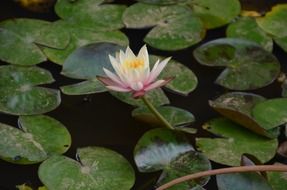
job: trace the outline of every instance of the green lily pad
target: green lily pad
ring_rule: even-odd
[[[46,70],[36,67],[24,67],[9,65],[0,66],[0,89],[2,93],[0,95],[0,111],[8,114],[19,115],[27,115],[40,114],[48,112],[58,107],[61,101],[60,94],[61,93],[57,90],[36,86],[40,85],[53,82],[54,80],[50,72]]]
[[[162,5],[168,5],[172,4],[183,3],[187,1],[188,0],[137,0],[138,2],[151,4]]]
[[[179,126],[178,129],[182,129],[183,127],[188,125],[192,123],[195,119],[192,113],[182,109],[170,106],[161,106],[163,107],[158,107],[156,108],[161,115],[174,127]],[[137,119],[144,122],[151,124],[158,125],[162,125],[162,122],[161,122],[157,119],[153,113],[151,113],[147,107],[139,107],[135,109],[134,109],[132,113],[132,116]],[[195,131],[191,131],[193,132],[197,132],[194,128]]]
[[[153,172],[161,170],[168,166],[171,162],[173,160],[180,155],[189,151],[194,150],[192,146],[182,133],[178,133],[178,132],[163,128],[157,128],[148,131],[140,138],[134,150],[134,156],[135,162],[140,172]]]
[[[172,180],[183,176],[202,171],[206,171],[211,169],[211,165],[209,160],[202,154],[194,151],[190,151],[179,155],[176,159],[172,160],[168,167],[165,168],[159,179],[157,183],[157,187],[164,184]],[[197,190],[202,189],[201,186],[203,186],[208,182],[210,178],[208,177],[204,177],[206,178],[200,178],[195,181],[184,182],[173,186],[173,187],[169,188],[169,190]]]
[[[235,22],[230,24],[227,29],[226,32],[227,37],[232,38],[240,38],[256,42],[266,49],[266,50],[271,52],[273,48],[273,42],[272,38],[263,31],[258,25],[254,17],[241,17]]]
[[[168,98],[165,94],[162,89],[158,88],[148,92],[145,94],[146,98],[155,106],[165,105],[170,103],[169,99]],[[130,93],[123,92],[109,91],[111,94],[112,95],[123,102],[134,106],[145,106],[144,102],[140,99],[137,99],[133,98],[132,94]]]
[[[103,92],[107,91],[106,87],[103,86],[101,82],[96,79],[92,79],[94,80],[89,80],[74,84],[70,85],[62,86],[61,89],[62,92],[67,95],[81,95],[97,93]]]
[[[199,150],[204,154],[211,160],[219,163],[232,166],[236,166],[240,165],[241,158],[242,154],[251,154],[256,157],[263,163],[267,162],[275,155],[278,143],[276,139],[268,139],[251,132],[248,130],[234,123],[227,119],[223,118],[217,118],[210,121],[203,125],[204,129],[210,132],[220,136],[219,138],[196,138],[196,144]]]
[[[268,180],[270,184],[271,185],[273,190],[281,190],[286,188],[287,184],[287,173],[285,172],[267,172]],[[277,164],[280,165],[284,165],[280,163],[275,163],[277,166]]]
[[[218,188],[218,190],[241,190],[245,189],[252,190],[271,190],[273,189],[266,180],[265,178],[257,173],[233,173],[231,174],[224,174],[218,175],[216,176],[216,180]]]
[[[167,85],[164,86],[168,89],[169,89],[174,92],[178,93],[182,95],[187,95],[195,89],[198,83],[197,77],[196,76],[189,68],[182,64],[172,59],[171,59],[160,75],[159,78],[166,78],[175,77],[174,79],[170,81]],[[159,56],[152,55],[150,56],[151,68],[157,60],[163,60],[164,58]]]
[[[141,28],[154,27],[147,35],[143,40],[152,47],[164,50],[175,50],[184,49],[202,40],[205,34],[205,30],[203,24],[199,18],[194,16],[188,7],[179,5],[161,6],[141,3],[137,3],[127,8],[123,15],[123,21],[127,28]]]
[[[118,153],[108,149],[100,147],[85,147],[77,150],[77,158],[81,160],[76,161],[64,156],[52,156],[40,165],[38,173],[40,179],[49,190],[58,189],[81,190],[89,190],[94,189],[109,190],[113,189],[130,190],[135,181],[135,177],[134,170],[126,159]]]
[[[123,27],[122,19],[122,15],[127,6],[122,5],[110,4],[106,3],[105,0],[83,0],[75,2],[68,0],[58,0],[55,6],[55,11],[59,17],[68,22],[74,23],[80,27],[89,28],[100,31],[108,31],[118,29]]]
[[[70,33],[71,37],[70,43],[68,45],[65,49],[45,48],[44,47],[43,51],[48,58],[50,60],[55,63],[62,65],[63,65],[68,56],[78,49],[79,48],[86,45],[91,44],[102,42],[108,42],[117,44],[125,46],[128,45],[128,39],[122,32],[118,31],[112,31],[100,32],[92,30],[88,30],[83,28],[78,27],[77,25],[73,25],[65,22],[63,21],[58,21],[57,24],[58,26],[63,28],[68,32]]]
[[[257,18],[257,22],[260,27],[266,32],[278,38],[287,37],[287,19],[286,21],[287,13],[287,4],[279,4],[275,6],[273,6],[271,11],[267,13],[264,17]]]
[[[0,60],[13,64],[22,65],[34,65],[44,61],[46,61],[46,57],[41,50],[40,46],[46,46],[51,48],[62,49],[66,47],[69,41],[69,36],[67,32],[61,28],[54,24],[46,21],[33,19],[9,19],[11,20],[6,20],[0,23]]]
[[[271,129],[287,123],[287,109],[286,111],[287,103],[287,98],[275,98],[277,99],[272,99],[261,102],[255,105],[253,109],[252,110],[252,114],[253,116],[260,125],[266,129]]]
[[[278,38],[275,37],[274,39],[277,44],[286,52],[287,52],[287,35],[286,37]]]
[[[252,113],[252,109],[258,104],[265,101],[265,98],[256,94],[239,92],[230,92],[232,93],[227,93],[221,96],[213,101],[209,101],[209,105],[221,114],[235,122],[240,124],[248,129],[249,129],[258,134],[273,138],[277,137],[279,133],[279,128],[274,128],[278,126],[270,125],[272,126],[262,125],[262,122],[258,122],[255,117],[253,117]]]
[[[193,13],[201,19],[204,23],[206,28],[210,29],[222,26],[229,23],[231,21],[237,16],[240,14],[241,8],[239,0],[216,0],[218,1],[210,0],[188,0],[187,3],[192,10]]]
[[[46,159],[50,156],[54,154],[62,154],[67,151],[71,144],[71,137],[67,129],[58,121],[50,117],[42,115],[38,115],[36,116],[21,116],[18,121],[20,129],[4,124],[0,124],[0,132],[1,136],[0,143],[0,155],[1,159],[17,164],[32,164],[40,162]]]
[[[226,88],[234,90],[250,90],[260,88],[268,85],[274,81],[279,74],[280,70],[280,63],[274,55],[267,51],[257,44],[246,40],[240,39],[224,38],[209,42],[201,46],[194,51],[194,57],[198,60],[200,64],[210,66],[223,66],[227,67],[220,75],[216,80],[216,83]]]

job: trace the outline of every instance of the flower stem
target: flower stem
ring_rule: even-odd
[[[168,128],[174,130],[174,127],[164,118],[152,104],[145,96],[142,96],[141,98],[148,108],[156,117],[158,119]]]
[[[173,186],[180,183],[198,178],[214,175],[232,173],[252,172],[267,171],[272,171],[283,172],[287,172],[287,166],[281,165],[255,165],[251,166],[242,166],[236,167],[224,168],[212,170],[205,171],[192,174],[181,177],[173,180],[157,188],[156,190],[164,190]]]

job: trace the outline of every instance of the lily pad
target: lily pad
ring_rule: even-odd
[[[139,2],[151,4],[162,5],[168,5],[172,4],[183,3],[187,1],[188,0],[136,0]]]
[[[248,130],[234,123],[227,119],[223,118],[217,118],[210,121],[203,125],[203,129],[204,129],[221,137],[217,138],[196,138],[196,144],[199,150],[204,154],[211,160],[225,165],[236,166],[240,165],[241,159],[242,154],[251,154],[256,157],[263,163],[267,162],[275,155],[278,143],[276,139],[268,139],[251,132]]]
[[[94,80],[89,80],[74,84],[70,85],[63,86],[62,85],[61,90],[64,94],[71,95],[83,95],[88,94],[99,93],[107,91],[106,87],[103,86],[101,82],[96,79],[92,79]]]
[[[266,32],[278,38],[287,37],[287,19],[286,21],[287,13],[287,4],[279,4],[275,6],[274,6],[270,12],[269,12],[263,17],[258,18],[257,21],[258,25]]]
[[[170,106],[161,106],[163,107],[158,107],[156,108],[161,114],[172,126],[177,127],[175,126],[180,126],[179,130],[180,129],[184,126],[186,126],[193,122],[194,122],[195,119],[192,113],[182,109]],[[162,122],[161,122],[157,119],[153,113],[151,113],[147,107],[140,107],[135,109],[134,109],[132,113],[132,116],[141,121],[143,121],[150,124],[158,125],[162,125]]]
[[[89,190],[94,189],[109,190],[113,189],[130,190],[135,181],[135,177],[134,170],[126,159],[118,153],[108,149],[100,147],[85,147],[77,150],[77,156],[80,160],[76,161],[64,156],[52,156],[40,165],[38,173],[40,179],[49,190],[61,189],[78,190]]]
[[[34,65],[44,61],[46,61],[46,57],[41,50],[40,46],[46,46],[51,48],[62,49],[66,47],[69,41],[69,36],[67,32],[61,28],[54,24],[47,21],[32,19],[10,19],[0,23],[0,60],[13,64],[22,65]]]
[[[165,105],[170,103],[169,99],[168,98],[165,94],[162,89],[158,88],[148,92],[145,94],[146,98],[155,106]],[[131,93],[126,93],[120,92],[110,91],[111,95],[112,95],[123,102],[134,106],[145,106],[144,102],[140,99],[134,99]]]
[[[196,75],[189,68],[182,64],[172,59],[171,59],[160,75],[159,78],[163,78],[176,77],[166,85],[164,86],[168,89],[169,89],[174,92],[178,93],[182,95],[187,95],[191,92],[197,87],[198,81]],[[150,56],[151,67],[158,60],[162,60],[165,58],[158,56],[152,55],[153,56]]]
[[[281,190],[286,188],[287,184],[287,173],[285,172],[267,172],[268,178],[268,180],[270,184],[271,185],[273,190]],[[277,164],[280,165],[284,165],[280,163],[275,163],[277,166]]]
[[[57,90],[36,86],[40,85],[53,82],[54,80],[50,72],[46,70],[36,67],[24,67],[9,65],[0,66],[0,89],[2,93],[0,95],[0,111],[8,114],[19,115],[27,115],[40,114],[48,112],[58,107],[61,101],[60,94],[61,93]]]
[[[179,5],[161,6],[141,3],[137,3],[127,8],[123,15],[123,21],[127,28],[143,28],[154,27],[147,35],[144,39],[144,41],[154,48],[165,50],[175,50],[184,49],[202,40],[205,34],[205,30],[203,24],[199,18],[194,16],[188,7]]]
[[[260,125],[266,129],[271,129],[273,128],[287,123],[287,109],[286,111],[287,103],[287,98],[275,98],[277,99],[272,99],[261,102],[255,105],[255,106],[252,110],[252,114],[253,116]]]
[[[179,155],[176,159],[172,160],[168,167],[165,168],[159,179],[157,183],[157,187],[164,184],[172,180],[183,176],[202,171],[206,171],[211,169],[211,165],[209,160],[202,154],[194,151],[190,151]],[[199,187],[206,185],[205,184],[209,181],[210,177],[206,177],[204,178],[200,178],[195,181],[184,182],[173,186],[173,187],[169,188],[169,190],[196,190],[203,189]]]
[[[241,8],[239,0],[216,0],[218,1],[210,0],[188,0],[187,3],[190,8],[191,8],[193,13],[197,16],[203,21],[206,28],[210,29],[222,26],[229,23],[231,21],[237,16],[240,14]]]
[[[265,178],[257,173],[234,173],[230,174],[225,174],[217,175],[216,178],[218,189],[219,190],[241,190],[245,189],[252,190],[271,190],[273,189],[266,180]]]
[[[93,30],[88,30],[62,21],[58,21],[57,23],[60,27],[65,28],[66,31],[70,33],[71,38],[70,42],[66,48],[64,49],[44,48],[43,51],[48,58],[50,60],[55,63],[62,65],[63,65],[68,56],[78,49],[79,48],[86,45],[91,44],[102,42],[108,42],[118,44],[125,46],[128,45],[128,39],[123,33],[119,31],[115,31],[97,32]]]
[[[265,98],[256,94],[239,92],[230,92],[232,93],[227,93],[221,96],[213,101],[209,101],[209,105],[217,111],[226,117],[236,122],[258,134],[273,138],[277,137],[279,133],[279,128],[274,128],[278,127],[273,125],[269,126],[260,123],[253,117],[252,113],[252,109],[258,104],[265,101]]]
[[[216,80],[216,83],[226,88],[234,90],[250,90],[260,88],[268,85],[274,81],[279,74],[280,70],[280,64],[276,57],[272,54],[264,49],[256,43],[241,39],[224,38],[209,42],[201,46],[194,51],[194,57],[198,60],[200,64],[210,66],[223,66],[227,67],[220,75]]]
[[[153,172],[161,170],[168,166],[172,161],[180,155],[189,151],[194,150],[192,146],[182,133],[178,133],[178,132],[163,128],[157,128],[148,131],[141,137],[136,146],[134,150],[134,158],[137,166],[140,172]]]
[[[59,17],[68,22],[74,23],[78,25],[79,27],[90,28],[94,30],[103,31],[109,31],[122,28],[124,26],[122,22],[122,15],[127,6],[122,5],[110,4],[106,3],[105,0],[83,0],[74,2],[69,0],[58,0],[55,6],[55,11]]]
[[[50,117],[42,115],[38,115],[36,116],[21,116],[18,121],[20,129],[4,124],[0,124],[0,132],[1,136],[0,143],[0,157],[5,160],[17,164],[32,164],[40,162],[46,159],[50,156],[56,154],[62,154],[67,151],[71,144],[71,137],[67,129],[58,121]]]
[[[241,17],[235,22],[230,24],[227,29],[226,33],[227,37],[232,38],[240,38],[256,42],[266,49],[266,50],[271,52],[273,48],[273,42],[272,38],[263,31],[258,25],[254,17]]]

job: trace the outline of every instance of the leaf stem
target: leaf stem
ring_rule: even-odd
[[[287,166],[277,165],[254,165],[252,166],[243,166],[224,168],[218,169],[205,171],[192,174],[181,177],[173,180],[157,188],[156,190],[164,190],[173,186],[180,183],[198,178],[214,175],[232,173],[252,172],[267,171],[272,171],[283,172],[287,172]]]
[[[168,128],[172,130],[174,130],[174,127],[164,118],[152,104],[145,96],[142,96],[141,98],[148,108],[156,117],[158,119]]]

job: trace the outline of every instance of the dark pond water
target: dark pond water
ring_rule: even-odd
[[[85,96],[69,96],[62,94],[62,103],[57,109],[47,114],[63,123],[71,133],[73,142],[71,147],[65,155],[74,159],[77,147],[94,146],[101,146],[110,148],[124,155],[133,165],[136,168],[133,161],[133,148],[137,141],[150,127],[142,123],[135,121],[131,116],[132,107],[119,101],[107,93],[102,93]],[[192,54],[193,50],[199,45],[209,40],[225,36],[225,27],[208,31],[205,39],[200,43],[190,48],[184,50],[173,52],[165,52],[150,48],[149,49],[152,54],[170,56],[192,69],[199,79],[199,83],[197,89],[188,96],[185,97],[166,92],[171,101],[172,105],[188,110],[195,115],[196,121],[192,125],[200,130],[196,136],[206,136],[210,134],[200,129],[201,125],[209,119],[219,115],[209,107],[207,101],[215,98],[227,91],[226,89],[214,84],[214,81],[222,69],[211,68],[199,65],[195,60]],[[15,185],[26,183],[35,187],[41,184],[37,176],[38,165],[29,165],[27,166],[15,165],[0,160],[0,190],[10,190],[14,189]],[[0,20],[23,17],[36,18],[55,21],[57,17],[52,11],[43,14],[26,11],[17,6],[12,0],[6,1],[1,0],[0,5]],[[50,62],[40,63],[39,66],[50,70],[57,82],[53,83],[48,87],[57,88],[63,85],[71,84],[76,81],[60,75],[61,67]],[[254,9],[263,12],[267,11],[274,4],[287,1],[265,0],[242,0],[244,9]],[[131,48],[136,51],[144,44],[142,40],[148,30],[130,30],[125,29],[121,30],[129,37]],[[280,84],[276,82],[266,87],[252,92],[263,95],[268,98],[279,97],[281,93]],[[141,188],[144,184],[158,176],[158,173],[150,174],[137,173],[137,180],[134,189],[141,190],[153,189],[149,184],[146,188]],[[275,45],[274,49],[274,53],[280,61],[284,72],[287,72],[287,54]],[[0,122],[6,123],[16,126],[17,122],[17,117],[0,114]],[[214,177],[206,187],[206,189],[211,190],[216,189]],[[134,1],[122,1],[117,2],[130,4]],[[214,168],[223,167],[213,163]],[[194,136],[189,136],[191,141],[194,142]],[[276,157],[273,161],[280,159]]]

